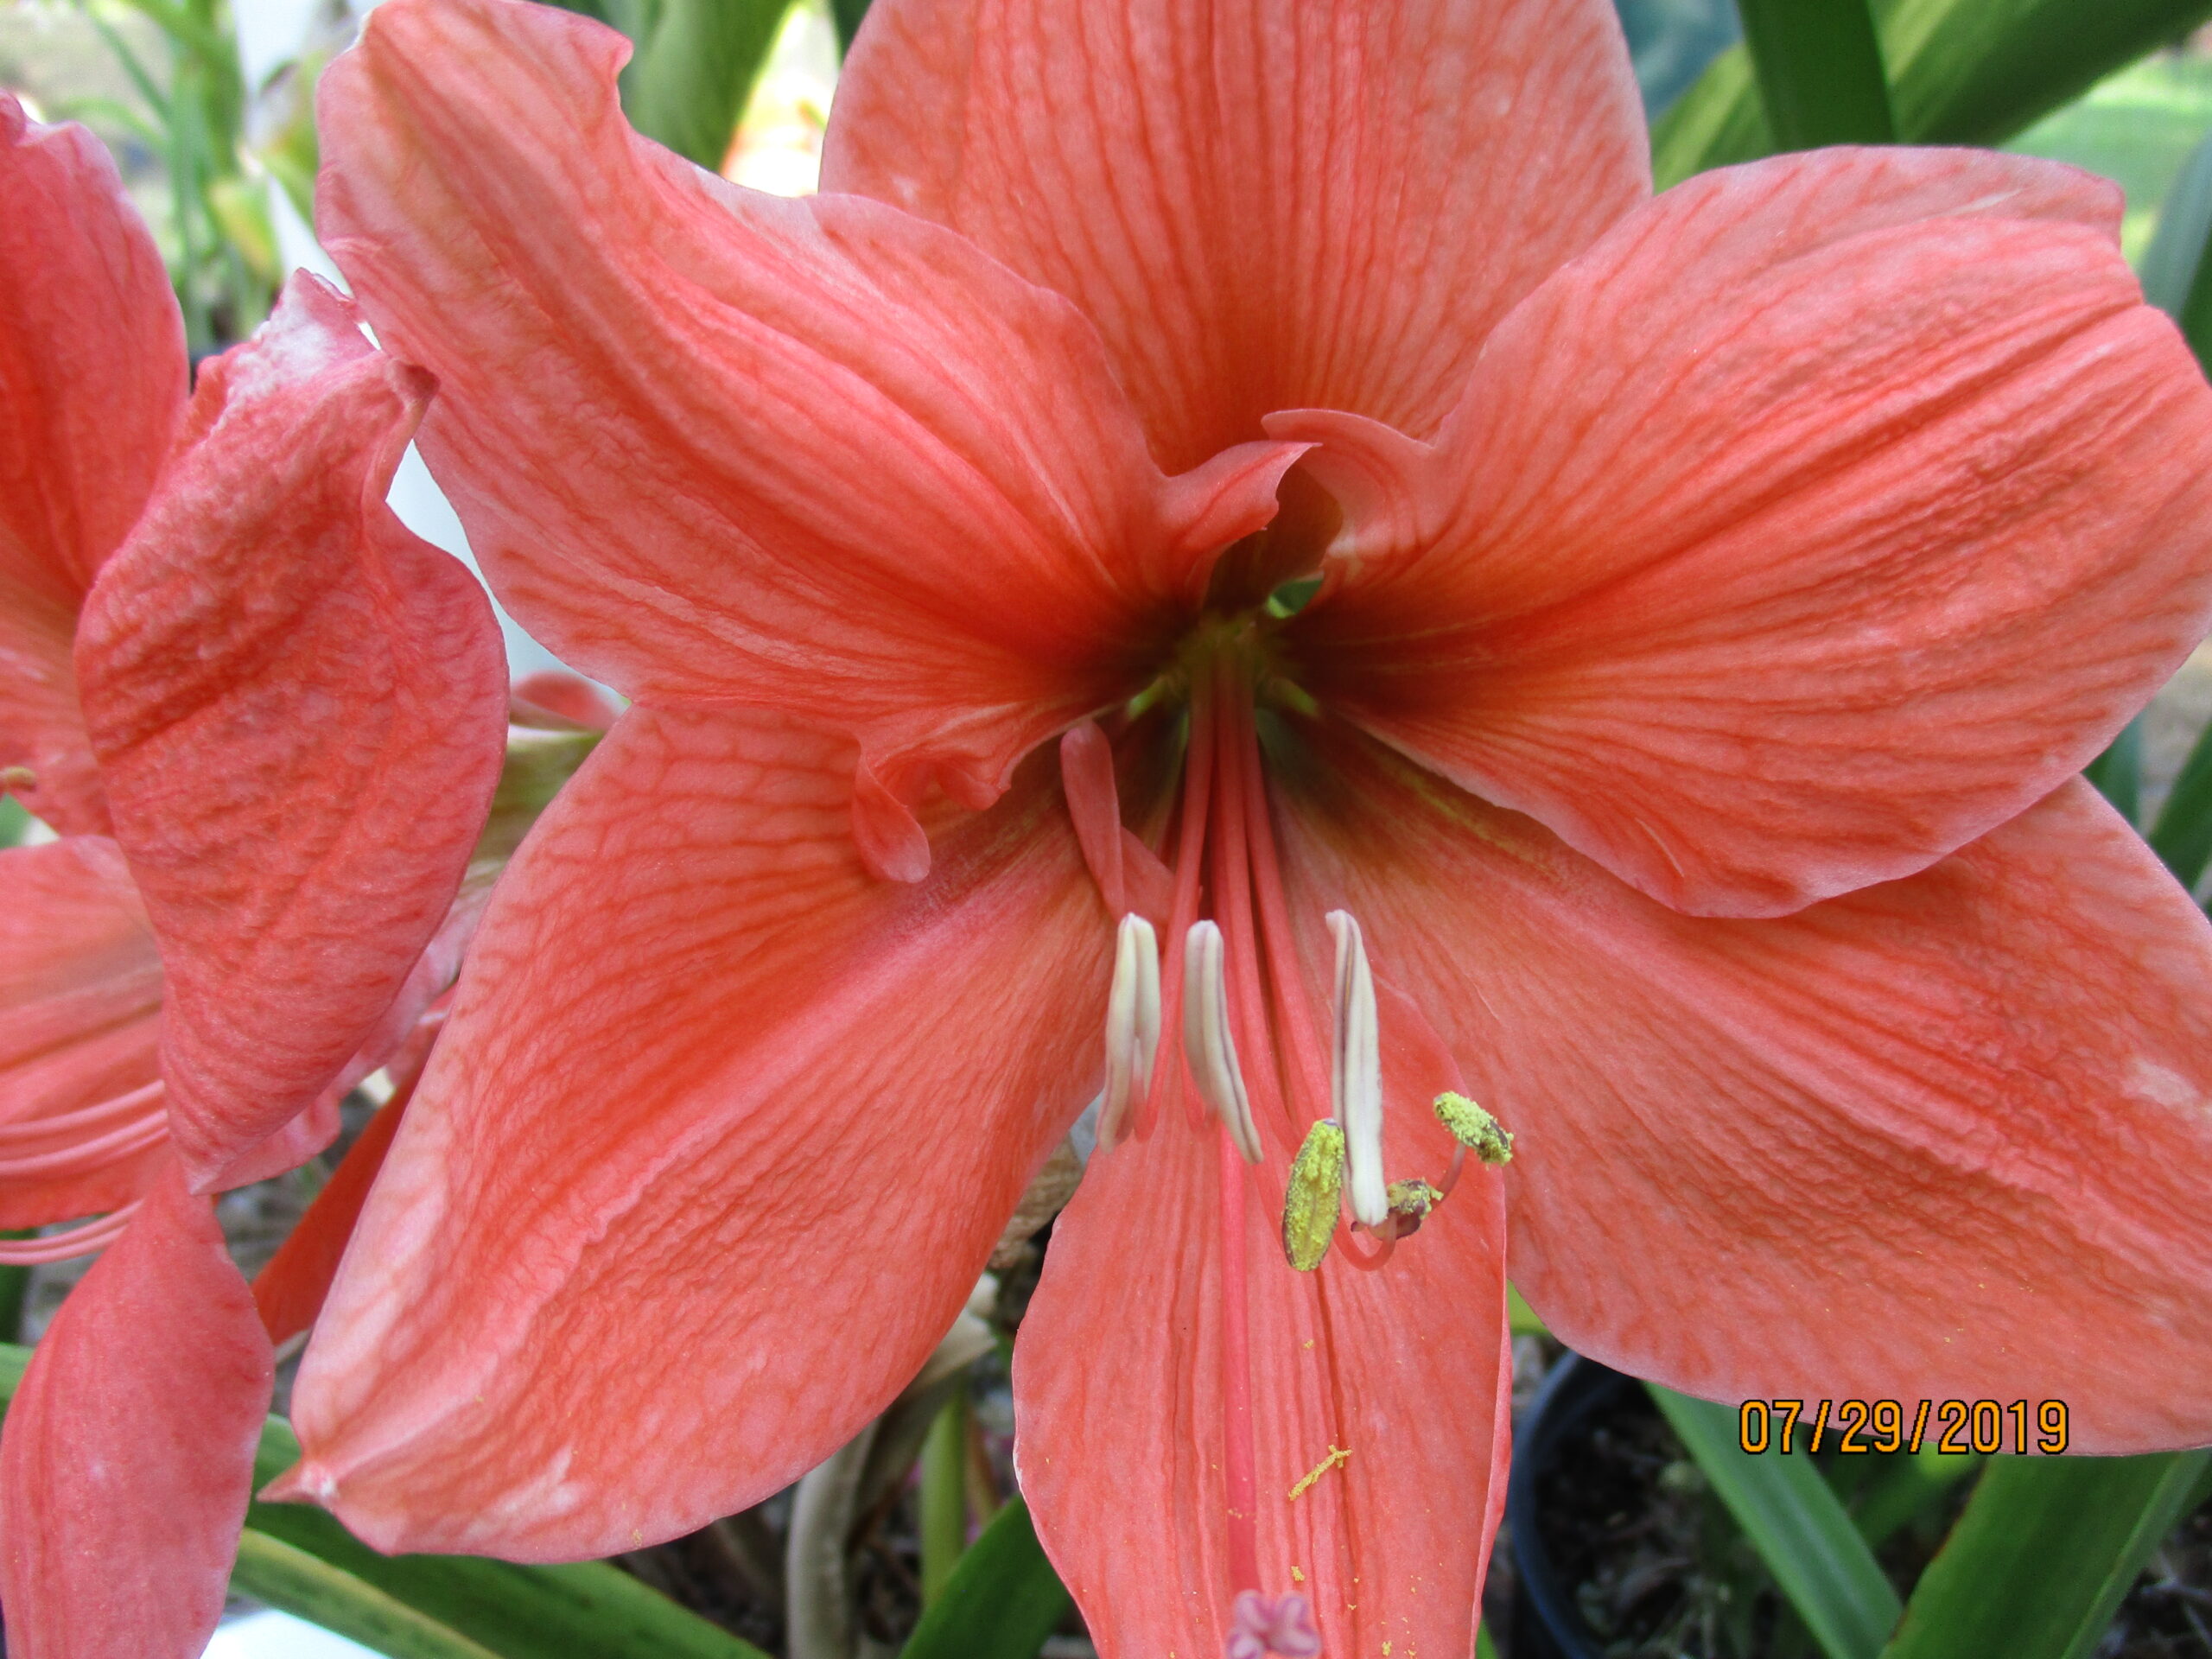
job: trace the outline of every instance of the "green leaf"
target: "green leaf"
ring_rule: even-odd
[[[523,1566],[475,1557],[381,1554],[356,1539],[327,1512],[308,1507],[255,1502],[248,1507],[248,1534],[316,1560],[423,1618],[425,1628],[442,1627],[501,1659],[767,1659],[758,1649],[671,1602],[604,1561],[552,1567]],[[272,1416],[265,1424],[254,1461],[257,1489],[298,1460],[300,1446],[289,1424]],[[27,1348],[0,1343],[0,1408],[11,1400],[31,1356]],[[289,1559],[264,1549],[254,1559],[264,1564]]]
[[[830,0],[830,6],[842,50],[849,51],[868,8],[869,0]]]
[[[790,8],[791,0],[661,0],[657,16],[621,79],[625,111],[638,130],[710,170],[720,168],[763,63]]]
[[[2212,238],[2212,137],[2206,138],[2191,149],[2163,200],[2152,240],[2145,251],[2139,273],[2146,299],[2177,319],[2182,316],[2200,266],[2208,238]],[[2203,362],[2206,343],[2192,336],[2191,344]]]
[[[1880,50],[1866,0],[1737,0],[1768,126],[1780,149],[1793,150],[1840,143],[1892,143],[1896,135]]]
[[[498,1659],[493,1652],[319,1558],[249,1529],[244,1533],[231,1580],[233,1590],[348,1637],[393,1659]]]
[[[931,1426],[921,1455],[918,1493],[921,1599],[925,1608],[938,1601],[965,1550],[967,1520],[964,1482],[967,1427],[964,1395],[957,1394],[946,1401]]]
[[[1993,1460],[1948,1541],[1922,1578],[1884,1659],[1952,1659],[1960,1655],[2002,1655],[2006,1659],[2085,1659],[2095,1650],[2121,1599],[2153,1550],[2181,1516],[2212,1453],[2197,1452],[2133,1458],[2005,1458]]]
[[[902,1659],[1033,1659],[1072,1603],[1039,1543],[1025,1503],[1018,1497],[1006,1504],[963,1555],[938,1601],[927,1610],[902,1652]]]
[[[1872,0],[1872,10],[1887,73],[1897,137],[1907,143],[1993,144],[2010,137],[2115,69],[2178,37],[2212,15],[2212,0]],[[1654,126],[1654,173],[1662,188],[1706,168],[1770,154],[1777,146],[1765,118],[1748,54],[1741,47],[1725,53]]]
[[[1738,1414],[1732,1408],[1699,1401],[1647,1382],[1651,1395],[1739,1525],[1794,1610],[1828,1659],[1876,1659],[1899,1615],[1899,1600],[1860,1534],[1809,1456],[1799,1452],[1750,1455],[1740,1450]],[[1959,1653],[1997,1653],[2002,1649],[1961,1649]]]
[[[2083,775],[2131,824],[2138,821],[2141,767],[2141,735],[2142,716],[2139,714],[2117,733],[2111,744],[2083,769]]]
[[[2192,747],[2146,839],[2183,886],[2193,889],[2212,856],[2212,723],[2209,723]]]
[[[1901,1528],[1914,1520],[1961,1479],[1978,1470],[1983,1460],[1979,1455],[1959,1456],[1939,1452],[1930,1444],[1919,1452],[1885,1455],[1871,1468],[1851,1508],[1854,1523],[1871,1548],[1878,1548]]]
[[[1508,1321],[1510,1332],[1516,1336],[1529,1334],[1544,1335],[1549,1334],[1543,1322],[1515,1287],[1508,1283]]]
[[[532,1567],[475,1557],[380,1554],[353,1537],[333,1516],[309,1506],[255,1503],[249,1507],[247,1527],[322,1559],[512,1659],[766,1659],[758,1649],[678,1606],[621,1570],[602,1562]],[[300,1447],[288,1423],[273,1417],[266,1424],[256,1459],[257,1489],[298,1460]]]

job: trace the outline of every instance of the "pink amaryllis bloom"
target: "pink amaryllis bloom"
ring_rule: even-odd
[[[255,340],[203,367],[189,402],[181,321],[157,253],[99,145],[79,127],[39,127],[0,99],[0,773],[62,836],[0,854],[0,1219],[15,1227],[110,1212],[86,1228],[3,1247],[10,1260],[54,1259],[119,1238],[69,1297],[41,1339],[0,1433],[0,1591],[11,1653],[194,1659],[219,1616],[270,1383],[270,1344],[214,1221],[211,1192],[294,1166],[336,1131],[327,1088],[389,1013],[450,904],[498,779],[505,702],[500,649],[486,601],[464,569],[401,529],[382,497],[429,390],[427,375],[375,354],[340,295],[302,276]]]
[[[635,137],[617,108],[618,38],[570,15],[498,0],[389,0],[324,81],[321,229],[386,347],[440,377],[420,441],[505,602],[565,658],[636,700],[510,868],[308,1353],[295,1403],[306,1458],[281,1490],[321,1499],[381,1547],[585,1556],[675,1535],[782,1487],[880,1410],[953,1319],[1029,1175],[1094,1097],[1103,1146],[1056,1230],[1015,1356],[1019,1470],[1045,1543],[1107,1655],[1465,1653],[1503,1480],[1506,1256],[1535,1308],[1584,1351],[1694,1393],[2063,1397],[2084,1449],[2127,1451],[2212,1438],[2203,1171],[2212,1150],[2212,928],[2075,773],[2202,636],[2212,596],[2212,391],[2119,258],[2110,187],[2048,163],[1970,151],[1834,150],[1727,170],[1652,200],[1635,86],[1603,0],[877,0],[840,88],[819,198],[785,202],[731,188]],[[1478,1101],[1517,1137],[1504,1172],[1459,1162],[1433,1102]]]

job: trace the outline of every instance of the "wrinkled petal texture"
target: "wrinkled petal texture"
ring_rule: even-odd
[[[388,348],[435,372],[442,388],[421,442],[502,601],[566,659],[636,699],[770,706],[851,730],[888,794],[912,806],[937,772],[970,804],[987,804],[1027,748],[1134,686],[1133,635],[1180,588],[1179,538],[1198,526],[1228,542],[1274,514],[1273,473],[1224,480],[1239,510],[1219,524],[1211,489],[1160,475],[1093,332],[1074,310],[939,228],[857,198],[784,200],[729,186],[633,134],[615,97],[621,37],[587,20],[511,0],[401,1],[383,9],[321,90],[328,143],[319,207],[321,232]]]
[[[1491,340],[1465,397],[1432,448],[1322,413],[1271,421],[1282,435],[1340,440],[1309,461],[1354,505],[1341,588],[1300,619],[1309,690],[1485,798],[1529,812],[1624,878],[1678,909],[1766,916],[1921,868],[2019,811],[2086,762],[2177,665],[2212,620],[2212,393],[2172,324],[2145,304],[2109,234],[2119,198],[2108,184],[2049,163],[1962,151],[1835,151],[1725,169],[1668,192],[1529,297]]]
[[[162,983],[162,962],[120,851],[101,836],[81,836],[0,853],[0,1229],[35,1226],[120,1208],[143,1196],[168,1151],[156,1052]]]
[[[219,1620],[249,1496],[256,1443],[271,1398],[272,1357],[245,1285],[230,1261],[209,1200],[188,1196],[174,1165],[125,1232],[71,1294],[39,1344],[0,1431],[0,1603],[5,1603],[9,1654],[29,1659],[198,1659]]]
[[[159,472],[184,403],[187,370],[181,322],[162,259],[104,149],[84,128],[30,124],[14,99],[0,92],[0,768],[28,767],[38,782],[18,791],[30,809],[62,834],[105,832],[107,817],[78,705],[69,657],[77,611],[97,569],[131,527]]]
[[[1180,470],[1256,433],[1268,410],[1313,405],[1350,410],[1427,436],[1458,398],[1484,336],[1515,302],[1649,193],[1644,119],[1617,21],[1603,0],[1161,0],[1071,9],[1040,0],[877,0],[841,82],[824,156],[823,188],[865,194],[955,228],[1034,281],[1072,297],[1099,327],[1164,467]]]
[[[1027,772],[995,810],[941,831],[932,874],[918,887],[877,882],[861,864],[849,830],[853,747],[761,714],[670,713],[633,707],[554,804],[503,879],[470,957],[454,1010],[377,1183],[308,1350],[295,1402],[305,1460],[281,1490],[321,1500],[379,1548],[483,1551],[528,1560],[594,1556],[681,1534],[773,1493],[842,1444],[910,1379],[960,1310],[1027,1181],[1095,1088],[1112,944],[1047,766]]]
[[[1368,1276],[1336,1260],[1309,1278],[1283,1262],[1279,1232],[1282,1149],[1270,1178],[1253,1178],[1245,1243],[1250,1264],[1261,1566],[1264,1589],[1308,1594],[1331,1651],[1470,1652],[1484,1563],[1506,1478],[1503,1205],[1495,1183],[1471,1183],[1379,1274]],[[1218,1203],[1214,1147],[1173,1124],[1166,1147],[1125,1147],[1092,1173],[1057,1227],[1045,1281],[1025,1321],[1017,1366],[1021,1480],[1048,1551],[1082,1606],[1103,1656],[1217,1651],[1230,1621],[1218,1336]],[[1289,1494],[1334,1448],[1352,1453],[1294,1499]],[[1130,1560],[1152,1560],[1159,1570],[1131,1574]]]
[[[1301,768],[1288,812],[1294,880],[1349,899],[1383,957],[1418,985],[1480,1098],[1517,1136],[1509,1173],[1513,1279],[1563,1342],[1613,1365],[1702,1396],[2061,1399],[2071,1408],[2075,1451],[2126,1454],[2212,1440],[2212,1359],[2202,1313],[2212,1287],[2212,1248],[2202,1224],[2202,1173],[2212,1157],[2212,1021],[2201,993],[2212,970],[2212,927],[2100,797],[2077,781],[1930,870],[1771,921],[1688,918],[1643,898],[1522,817],[1480,804],[1376,751],[1334,742],[1325,775]]]
[[[1503,1183],[1478,1166],[1380,1273],[1362,1273],[1335,1252],[1312,1274],[1285,1262],[1280,1227],[1287,1170],[1313,1111],[1286,1114],[1247,1057],[1265,1163],[1243,1173],[1261,1590],[1308,1597],[1328,1653],[1471,1655],[1484,1572],[1506,1487],[1510,1407]],[[1172,1111],[1152,1137],[1093,1158],[1074,1200],[1057,1221],[1041,1282],[1021,1325],[1014,1367],[1020,1479],[1046,1550],[1079,1602],[1103,1657],[1219,1653],[1231,1618],[1221,1358],[1222,1236],[1218,1131],[1193,1132]],[[1440,1176],[1452,1145],[1426,1108],[1437,1093],[1461,1084],[1447,1053],[1385,1018],[1391,1174]],[[1333,957],[1318,907],[1301,941],[1307,996],[1325,1014]],[[1351,1453],[1292,1497],[1334,1450]]]
[[[336,293],[302,276],[257,339],[203,371],[188,439],[141,524],[96,583],[81,625],[76,658],[91,731],[105,771],[120,841],[145,900],[168,973],[162,1055],[177,1142],[196,1186],[214,1184],[238,1156],[315,1101],[385,1010],[446,912],[489,805],[503,745],[507,682],[486,597],[461,565],[405,532],[383,501],[425,392],[421,373],[373,353]]]

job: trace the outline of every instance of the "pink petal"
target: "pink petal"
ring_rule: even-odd
[[[4,1602],[10,1652],[30,1659],[198,1659],[219,1617],[251,1487],[253,1456],[271,1395],[272,1353],[206,1198],[189,1197],[174,1165],[124,1233],[73,1290],[38,1345],[0,1432],[0,1602]]]
[[[156,1050],[162,980],[160,959],[140,901],[118,850],[103,837],[82,836],[0,853],[0,1229],[31,1226],[118,1209],[141,1197],[168,1157]]]
[[[386,346],[440,377],[421,442],[502,600],[565,659],[637,699],[774,707],[855,733],[887,810],[861,825],[880,868],[911,879],[918,856],[906,820],[934,779],[971,805],[988,802],[1027,748],[1139,685],[1152,668],[1133,653],[1186,608],[1191,564],[1274,516],[1275,481],[1298,452],[1281,445],[1171,481],[1154,466],[1094,333],[1066,302],[1032,287],[954,235],[865,200],[789,201],[732,188],[631,133],[616,104],[620,37],[578,16],[502,0],[396,0],[322,84],[328,145],[321,226]]]
[[[307,1354],[294,1408],[307,1459],[278,1490],[324,1502],[378,1547],[573,1560],[681,1534],[778,1491],[845,1440],[907,1382],[960,1310],[1027,1179],[1096,1087],[1112,944],[1044,756],[989,814],[939,822],[933,872],[915,887],[877,882],[859,860],[848,828],[854,747],[760,714],[666,712],[632,708],[550,809],[502,880],[470,957],[454,1011],[373,1191]]]
[[[620,712],[613,700],[601,688],[578,676],[558,671],[544,671],[522,677],[512,688],[512,698],[532,715],[550,715],[574,727],[602,732],[610,728]]]
[[[1182,468],[1257,433],[1260,416],[1275,408],[1320,405],[1357,411],[1426,435],[1457,399],[1487,333],[1516,302],[1649,194],[1644,118],[1613,11],[1598,0],[1423,0],[1383,6],[1360,0],[1147,0],[1074,10],[1044,0],[878,0],[841,81],[824,156],[823,188],[865,194],[957,229],[1026,276],[1075,300],[1098,327],[1163,465]]]
[[[0,769],[27,767],[37,783],[3,785],[62,833],[105,832],[106,813],[78,707],[69,651],[77,611],[95,572],[134,522],[160,469],[184,402],[187,370],[181,318],[159,254],[102,147],[84,128],[29,124],[14,98],[0,91]]]
[[[1644,899],[1526,819],[1460,795],[1382,753],[1338,740],[1322,746],[1332,778],[1286,801],[1291,865],[1313,892],[1351,904],[1380,951],[1415,984],[1480,1098],[1516,1136],[1509,1175],[1514,1279],[1562,1340],[1608,1363],[1707,1397],[2062,1399],[2070,1407],[2075,1451],[2123,1454],[2212,1440],[2212,1238],[2202,1225],[2202,1171],[2212,1163],[2212,926],[2100,798],[2076,782],[1929,870],[1773,921],[1691,918]]]
[[[256,340],[203,370],[188,437],[142,523],[94,587],[79,632],[78,667],[122,842],[161,942],[169,979],[162,1052],[178,1144],[195,1187],[215,1185],[235,1160],[314,1101],[386,1008],[450,904],[498,779],[507,690],[498,635],[484,594],[462,566],[404,531],[383,495],[428,391],[423,376],[376,354],[357,330],[349,304],[312,277],[300,276]]]
[[[1534,814],[1576,848],[1669,905],[1704,914],[1768,915],[1919,869],[2019,811],[2090,759],[2204,635],[2212,607],[2212,394],[2175,328],[2140,297],[2108,234],[2117,199],[2109,185],[2044,162],[1961,151],[1828,151],[1724,170],[1671,190],[1530,296],[1493,338],[1466,397],[1432,448],[1326,414],[1281,416],[1269,429],[1329,444],[1308,462],[1350,504],[1356,523],[1339,559],[1340,588],[1300,618],[1311,691],[1483,797]]]
[[[1285,1171],[1306,1127],[1254,1101],[1267,1162],[1245,1176],[1261,1592],[1307,1597],[1328,1652],[1469,1656],[1491,1539],[1503,1506],[1510,1422],[1502,1183],[1478,1167],[1379,1273],[1363,1273],[1334,1253],[1310,1275],[1287,1266],[1280,1235]],[[1106,1658],[1175,1653],[1218,1656],[1236,1619],[1228,1555],[1220,1354],[1221,1240],[1217,1130],[1195,1132],[1170,1113],[1153,1137],[1094,1157],[1072,1203],[1056,1223],[1041,1283],[1020,1327],[1015,1363],[1019,1473],[1042,1540]],[[1393,1051],[1391,1154],[1406,1162],[1391,1175],[1440,1175],[1452,1143],[1426,1109],[1456,1077],[1422,1070]],[[1310,980],[1323,984],[1328,942],[1315,910],[1306,957]],[[1335,1448],[1351,1452],[1294,1498],[1289,1495]]]

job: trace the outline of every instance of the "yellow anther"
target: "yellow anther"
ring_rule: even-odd
[[[1386,1190],[1391,1212],[1402,1219],[1408,1218],[1416,1223],[1424,1218],[1444,1195],[1426,1179],[1414,1179],[1390,1183]]]
[[[12,765],[0,768],[0,792],[29,791],[37,786],[37,774],[33,768],[18,765]]]
[[[1345,1137],[1337,1121],[1325,1117],[1313,1123],[1293,1162],[1288,1176],[1282,1225],[1283,1245],[1290,1266],[1302,1273],[1315,1270],[1326,1255],[1338,1222],[1344,1170]]]
[[[1511,1159],[1513,1138],[1490,1113],[1465,1096],[1447,1091],[1435,1098],[1434,1114],[1447,1130],[1484,1163],[1495,1166],[1505,1164]]]

